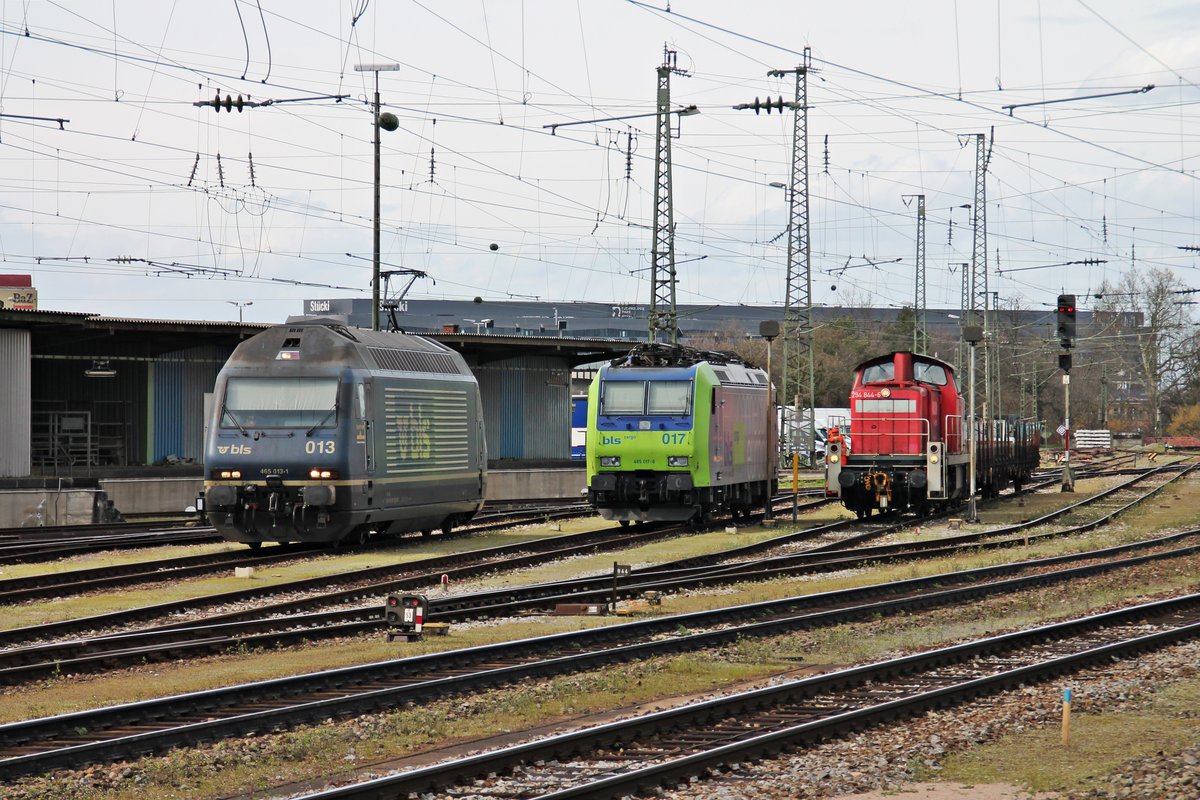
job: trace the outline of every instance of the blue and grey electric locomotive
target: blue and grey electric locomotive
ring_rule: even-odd
[[[221,536],[257,547],[264,541],[361,542],[372,532],[448,529],[469,519],[482,507],[486,485],[486,452],[478,384],[459,354],[439,343],[412,335],[351,329],[331,319],[300,318],[262,332],[238,346],[218,375],[206,439],[204,508]]]

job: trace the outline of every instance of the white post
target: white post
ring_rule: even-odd
[[[976,343],[971,340],[969,359],[969,406],[970,410],[969,419],[969,493],[967,517],[969,522],[978,522],[976,501],[977,422],[975,400],[975,388]]]

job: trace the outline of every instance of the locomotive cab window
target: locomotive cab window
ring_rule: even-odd
[[[648,383],[647,410],[648,415],[664,415],[679,416],[691,414],[692,383],[688,381],[652,381]]]
[[[367,408],[366,387],[362,382],[355,384],[355,410],[358,419],[367,419]]]
[[[640,415],[644,413],[646,381],[605,381],[602,386],[601,413],[607,415]]]
[[[940,386],[947,385],[948,379],[945,369],[942,366],[928,362],[916,361],[914,364],[914,379],[919,382]]]
[[[864,368],[862,378],[863,383],[870,383],[894,380],[894,366],[893,362],[889,361],[884,363],[876,364]]]
[[[323,428],[336,426],[338,381],[337,377],[275,378],[231,377],[227,382],[221,424],[221,428],[270,428],[303,427]]]

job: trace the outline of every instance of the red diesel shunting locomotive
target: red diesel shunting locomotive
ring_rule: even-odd
[[[969,423],[966,406],[956,386],[953,368],[947,363],[925,355],[897,352],[865,361],[857,367],[850,397],[851,417],[848,433],[854,449],[850,452],[842,441],[830,441],[826,455],[826,495],[838,497],[861,518],[875,511],[913,511],[920,513],[957,504],[968,498],[970,487]],[[1018,487],[1029,478],[1039,461],[1040,434],[1037,424],[1009,419],[979,420],[976,425],[976,488],[983,496],[993,496],[1010,484]]]

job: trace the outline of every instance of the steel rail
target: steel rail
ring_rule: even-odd
[[[0,646],[9,646],[22,642],[105,628],[174,614],[270,597],[281,593],[317,590],[333,585],[387,579],[384,583],[327,593],[317,598],[291,602],[292,607],[301,608],[322,602],[338,602],[377,591],[379,587],[403,583],[395,576],[402,571],[419,574],[425,586],[431,574],[448,572],[457,564],[469,563],[476,571],[495,570],[497,566],[520,565],[524,566],[587,551],[619,547],[671,534],[667,529],[623,531],[615,536],[611,527],[596,530],[427,558],[408,562],[291,581],[260,587],[225,592],[84,617],[0,631]],[[227,621],[249,612],[236,612],[212,618]],[[163,628],[177,627],[193,623],[176,623]]]
[[[101,589],[136,586],[140,584],[200,576],[227,569],[232,566],[262,566],[295,559],[307,555],[327,555],[333,552],[327,545],[295,543],[271,547],[268,552],[238,550],[67,571],[0,581],[0,605],[50,597],[56,598]],[[355,553],[394,549],[399,544],[420,541],[425,543],[478,534],[532,522],[570,518],[584,513],[582,507],[552,511],[541,510],[487,515],[491,521],[457,528],[450,534],[437,534],[419,539],[383,538],[353,549]]]
[[[9,757],[0,761],[0,777],[74,766],[223,737],[242,735],[373,710],[527,679],[583,670],[661,654],[685,652],[732,643],[747,637],[761,637],[980,599],[1200,552],[1200,543],[1172,551],[982,583],[984,576],[996,576],[1009,567],[992,567],[834,592],[764,602],[432,654],[200,692],[39,719],[0,725],[0,746]],[[1026,562],[1025,568],[1041,568],[1099,554],[1089,553]],[[207,721],[171,726],[170,717],[210,717]],[[677,631],[717,625],[728,627],[680,636]],[[1116,555],[1142,545],[1137,543],[1101,551]],[[38,749],[37,742],[48,742],[64,738],[55,749]],[[1163,538],[1163,542],[1200,534],[1200,529]],[[119,726],[131,726],[142,732],[123,735]],[[956,588],[944,588],[950,581],[965,584]]]
[[[1035,683],[1118,658],[1126,658],[1200,636],[1200,595],[1191,595],[984,639],[688,705],[483,753],[350,785],[303,795],[301,800],[369,800],[424,795],[484,776],[507,775],[517,767],[586,758],[591,754],[635,744],[687,730],[692,752],[681,756],[663,752],[658,763],[633,768],[539,796],[544,800],[617,797],[640,794],[698,776],[711,769],[774,756],[786,751],[940,707],[957,704],[1029,683]],[[1031,658],[1016,668],[977,666],[977,676],[962,679],[962,666],[995,655],[1017,654],[1054,640],[1060,653]],[[1097,644],[1093,635],[1105,628],[1119,628],[1141,620],[1156,620],[1162,630],[1131,636],[1117,630],[1121,638]],[[773,719],[760,731],[746,728],[762,711],[802,707],[801,722]],[[735,721],[721,728],[723,738],[706,744],[695,734]],[[893,697],[880,702],[876,696],[889,681],[910,684],[892,691]],[[486,793],[489,797],[528,796],[502,792],[494,785]],[[833,707],[820,708],[821,695],[833,695]]]
[[[0,654],[0,682],[8,683],[70,671],[88,671],[133,662],[220,651],[234,646],[288,644],[299,640],[361,633],[379,624],[383,614],[378,605],[294,617],[298,601],[290,601],[249,612],[237,612],[197,623],[187,622],[73,642],[24,648]],[[749,564],[683,568],[675,568],[669,563],[637,572],[617,593],[622,599],[651,590],[665,592],[745,581],[862,567],[866,563],[953,555],[983,538],[1038,524],[1128,487],[1131,481],[1094,497],[1019,525],[990,531],[907,544],[896,544],[829,552],[825,546]],[[450,600],[435,600],[430,609],[430,620],[453,621],[486,615],[495,616],[539,608],[558,602],[605,602],[612,595],[611,576],[604,576],[475,593]],[[1165,484],[1096,521],[1035,537],[1056,537],[1090,529],[1164,488]],[[423,586],[436,581],[436,575],[417,575],[391,586],[393,590]],[[985,547],[1009,547],[1030,541],[993,542]],[[773,539],[776,547],[781,540],[794,541],[799,533]],[[362,590],[352,590],[351,595],[340,599],[353,599]],[[696,563],[694,558],[676,563]],[[862,524],[852,519],[845,524]]]
[[[35,563],[106,550],[124,549],[218,542],[222,538],[211,528],[165,530],[157,534],[140,533],[136,534],[124,534],[108,537],[92,537],[82,540],[61,540],[23,541],[0,545],[0,564]]]

